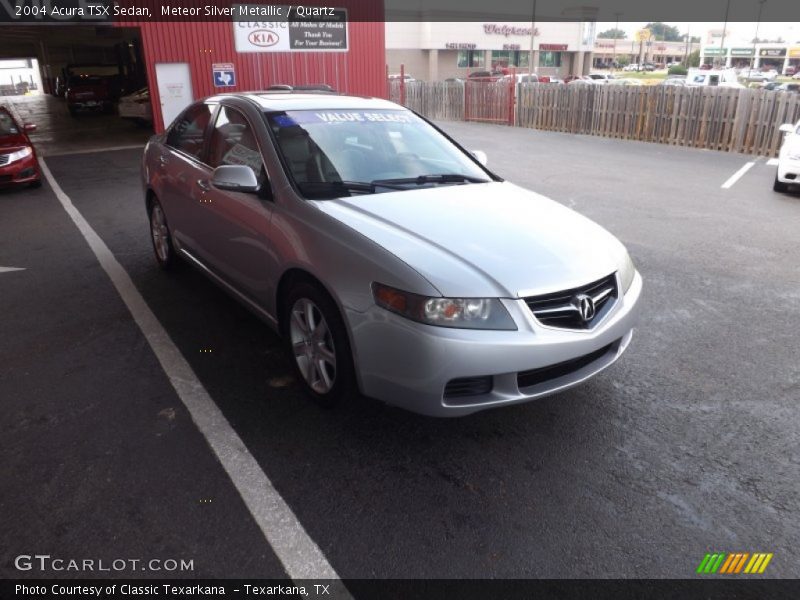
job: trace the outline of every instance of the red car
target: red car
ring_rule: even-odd
[[[26,132],[35,131],[35,125],[26,122],[21,128],[7,109],[0,107],[0,187],[5,187],[21,185],[29,185],[36,187],[41,186],[41,176],[35,150]]]

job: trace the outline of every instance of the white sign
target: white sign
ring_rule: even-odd
[[[248,20],[250,5],[233,5],[239,16],[233,19],[235,50],[240,53],[273,52],[348,52],[348,42],[347,10],[343,9],[324,9],[325,12],[314,12],[310,9],[296,6],[292,7],[273,7],[276,12],[273,21],[260,21]]]

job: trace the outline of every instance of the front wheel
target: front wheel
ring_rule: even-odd
[[[351,353],[348,336],[337,306],[328,294],[315,285],[308,282],[302,282],[294,286],[289,292],[286,303],[288,324],[286,329],[288,345],[300,380],[311,397],[323,407],[332,407],[352,391],[354,377]]]
[[[168,225],[162,207],[155,197],[152,201],[150,212],[150,225],[151,239],[156,259],[160,267],[165,270],[169,270],[175,267],[177,260],[172,242]]]
[[[776,171],[775,179],[773,186],[773,190],[777,192],[788,192],[788,184],[779,181],[778,176]]]

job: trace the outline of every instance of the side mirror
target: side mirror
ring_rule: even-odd
[[[486,166],[488,161],[488,157],[487,157],[486,153],[480,150],[474,150],[470,152],[481,165]]]
[[[783,124],[779,126],[779,131],[786,133],[793,133],[794,131],[794,125],[790,124],[786,123],[788,124]]]
[[[23,131],[26,132],[30,132],[34,131],[38,128],[35,124],[31,123],[24,123],[23,126]]]
[[[243,192],[255,192],[259,191],[259,183],[255,173],[250,166],[242,165],[224,165],[216,168],[213,173],[212,184],[214,187],[221,190]]]

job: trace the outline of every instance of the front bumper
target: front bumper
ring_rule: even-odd
[[[356,369],[362,392],[366,395],[415,412],[432,416],[462,416],[492,407],[520,403],[558,392],[583,382],[615,362],[628,347],[638,315],[638,303],[642,288],[642,278],[637,272],[631,287],[599,325],[590,331],[573,331],[543,326],[532,315],[523,300],[502,300],[520,329],[516,331],[489,331],[442,328],[416,323],[375,306],[364,312],[344,310],[350,326]],[[454,380],[491,377],[491,391],[465,397],[445,397],[445,386]],[[558,367],[544,372],[536,370],[554,366]]]
[[[787,158],[783,158],[779,160],[777,172],[778,181],[789,184],[800,184],[800,160],[791,160]]]
[[[35,154],[22,159],[0,167],[0,187],[7,187],[19,185],[23,185],[36,182],[40,179],[39,169]]]

